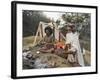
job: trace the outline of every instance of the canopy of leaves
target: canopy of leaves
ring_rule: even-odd
[[[86,39],[90,38],[90,32],[91,34],[90,29],[91,29],[90,26],[91,26],[90,23],[90,14],[88,13],[66,13],[62,15],[63,19],[67,25],[67,23],[74,23],[77,31],[81,32],[81,34],[82,36],[85,35],[89,38]],[[63,31],[61,32],[66,32],[66,28],[63,27],[61,30]],[[59,25],[60,22],[59,21],[55,22]],[[82,37],[81,37],[81,38],[82,38]]]

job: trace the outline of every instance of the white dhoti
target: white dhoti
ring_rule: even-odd
[[[72,33],[67,33],[66,36],[66,43],[69,42],[70,42],[73,47],[76,48],[77,52],[77,56],[79,64],[82,66],[84,66],[84,62],[83,55],[81,51],[79,40],[79,34],[76,32],[74,33],[70,32]]]

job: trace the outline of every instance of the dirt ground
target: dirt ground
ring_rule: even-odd
[[[29,37],[23,38],[23,50],[27,48],[31,48],[31,52],[33,56],[33,58],[37,58],[42,60],[43,63],[47,63],[49,66],[54,67],[72,67],[72,65],[67,61],[68,60],[55,54],[49,53],[37,53],[39,47],[38,46],[36,47],[32,47],[33,45],[34,37],[32,36]],[[83,54],[85,65],[86,66],[90,66],[91,64],[90,65],[91,61],[91,53],[87,50],[86,49],[84,56]]]

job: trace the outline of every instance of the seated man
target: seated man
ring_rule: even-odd
[[[65,53],[68,55],[67,58],[68,62],[73,63],[77,63],[77,55],[76,57],[77,53],[77,49],[72,45],[70,44],[72,43],[66,43],[65,49]]]
[[[54,42],[53,30],[52,29],[50,26],[47,26],[45,29],[45,33],[46,33],[45,37],[41,40],[40,44],[44,45],[42,46],[43,47],[38,50],[41,52],[45,52],[43,53],[48,52],[53,52],[51,51],[55,48],[53,48],[54,46],[53,42]]]
[[[84,62],[81,50],[79,40],[79,35],[77,31],[75,30],[75,26],[71,24],[70,24],[65,28],[67,28],[66,41],[66,46],[69,41],[70,45],[69,47],[70,47],[68,50],[69,53],[76,53],[74,54],[68,54],[68,58],[67,58],[69,62],[74,63],[76,64],[76,63],[80,65],[80,66],[84,66]],[[75,65],[77,66],[79,65]]]

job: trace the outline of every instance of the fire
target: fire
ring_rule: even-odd
[[[62,42],[58,42],[55,44],[56,48],[60,48],[64,49],[65,48],[65,44]]]

